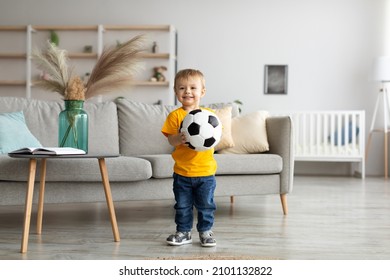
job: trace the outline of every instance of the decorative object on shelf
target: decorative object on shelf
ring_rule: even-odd
[[[264,90],[265,94],[287,94],[287,84],[288,70],[288,66],[286,65],[265,65],[264,74]]]
[[[53,30],[51,30],[50,33],[50,42],[56,46],[59,46],[59,37],[57,33]]]
[[[158,45],[156,41],[154,41],[152,47],[152,53],[158,53]]]
[[[138,72],[139,66],[139,53],[143,51],[144,40],[142,36],[137,36],[132,39],[122,44],[118,47],[113,47],[104,49],[92,71],[85,85],[83,81],[80,77],[73,74],[71,68],[68,67],[68,59],[66,51],[58,48],[49,41],[47,50],[43,51],[34,51],[32,57],[36,63],[38,68],[49,75],[49,79],[38,81],[37,85],[50,91],[56,92],[63,96],[65,103],[65,110],[60,113],[59,124],[59,147],[68,146],[88,151],[88,117],[86,113],[83,109],[84,100],[106,92],[131,86],[134,75]]]
[[[237,104],[239,112],[240,114],[242,111],[241,107],[243,104],[243,102],[237,99],[238,100],[234,100],[233,103]]]
[[[44,72],[46,71],[41,71],[39,75],[39,79],[45,80],[49,80],[50,78],[48,74],[49,73]]]
[[[84,46],[84,53],[92,53],[93,47],[92,45],[88,45]]]
[[[89,79],[90,75],[90,73],[88,72],[86,72],[83,77],[84,86],[85,85],[86,85]]]
[[[167,67],[163,66],[157,66],[159,67],[154,67],[153,70],[154,73],[150,80],[150,81],[155,82],[162,82],[166,80],[166,78],[163,73],[166,71],[167,71]]]

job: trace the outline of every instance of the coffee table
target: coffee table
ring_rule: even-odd
[[[107,204],[109,212],[115,242],[120,242],[119,233],[111,191],[105,160],[105,158],[118,157],[119,155],[90,154],[82,155],[42,155],[20,154],[7,154],[11,157],[16,158],[24,158],[29,159],[29,173],[28,177],[26,195],[24,217],[24,223],[21,246],[21,253],[27,252],[32,207],[34,186],[36,171],[37,161],[41,159],[41,169],[40,184],[38,204],[37,229],[37,234],[41,234],[42,230],[43,209],[44,199],[45,183],[47,159],[54,160],[60,160],[72,158],[73,159],[81,159],[96,158],[98,161]]]

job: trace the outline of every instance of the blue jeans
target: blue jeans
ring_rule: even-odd
[[[214,193],[216,186],[215,176],[195,177],[186,177],[174,173],[173,176],[174,180],[173,185],[173,190],[176,202],[174,208],[176,212],[175,216],[176,230],[182,232],[188,232],[192,230],[193,224],[193,206],[197,209],[198,214],[197,221],[197,230],[200,232],[211,230],[214,223],[214,213],[216,209],[216,205],[214,201]]]

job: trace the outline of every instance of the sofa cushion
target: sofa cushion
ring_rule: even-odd
[[[41,144],[30,131],[26,125],[24,115],[22,111],[17,112],[9,113],[0,113],[0,154],[4,154],[12,151],[18,149],[25,147],[40,147]]]
[[[77,159],[58,159],[55,158],[47,160],[46,175],[46,182],[59,182],[63,181],[80,182],[101,182],[101,177],[98,160],[93,158]],[[149,179],[152,175],[151,165],[149,161],[139,158],[122,156],[115,158],[106,158],[106,164],[110,182],[120,182],[137,181]],[[10,158],[6,155],[0,155],[0,180],[7,181],[26,181],[28,176],[28,171],[29,159]],[[40,161],[38,161],[36,180],[40,179]]]
[[[283,163],[282,159],[279,155],[271,154],[239,154],[214,154],[215,158],[217,162],[218,166],[216,175],[242,175],[265,174],[277,174],[281,172],[283,167]],[[139,157],[147,160],[151,162],[153,172],[152,177],[157,178],[167,178],[172,177],[174,162],[170,154],[163,155],[140,155]]]
[[[0,113],[5,112],[23,111],[27,125],[32,133],[40,142],[44,146],[58,146],[58,115],[64,108],[64,101],[48,101],[14,97],[2,97],[0,100]],[[118,124],[116,106],[114,102],[93,103],[85,101],[84,108],[88,114],[89,126],[89,152],[94,153],[101,152],[104,148],[104,153],[119,154],[119,147]]]
[[[0,99],[0,112],[23,111],[27,125],[32,133],[40,142],[44,146],[58,146],[58,116],[61,111],[61,107],[60,102],[52,101],[46,101],[14,97],[5,97]]]
[[[234,146],[230,148],[220,150],[219,153],[224,154],[236,154],[259,153],[264,152],[269,150],[269,145],[267,136],[266,125],[266,120],[269,115],[268,111],[258,111],[247,114],[239,116],[232,119],[232,133],[234,144]]]
[[[221,122],[223,126],[222,134],[221,138],[219,142],[215,147],[214,150],[217,151],[224,149],[233,147],[234,146],[234,142],[232,136],[231,130],[232,124],[232,107],[228,106],[220,109],[215,109],[215,114],[217,115]]]
[[[177,107],[175,106],[163,105],[152,105],[136,102],[122,98],[117,100],[120,142],[120,153],[126,156],[148,154],[169,154],[173,152],[173,147],[168,142],[165,136],[161,133],[161,129],[166,118],[171,111]]]
[[[89,146],[88,153],[97,153],[102,152],[106,154],[119,154],[119,137],[118,118],[116,104],[113,102],[106,102],[98,103],[86,102],[84,106],[85,111],[88,113],[89,127]]]

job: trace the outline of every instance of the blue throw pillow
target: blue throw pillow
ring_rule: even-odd
[[[24,115],[22,111],[18,112],[6,113],[0,113],[0,154],[4,154],[24,147],[42,147],[41,143],[35,138],[26,125]]]

